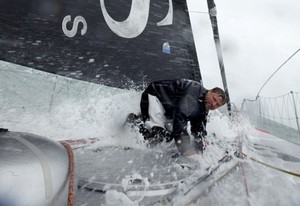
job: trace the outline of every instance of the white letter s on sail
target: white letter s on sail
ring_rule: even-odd
[[[74,37],[76,35],[78,28],[78,24],[81,22],[83,25],[83,27],[81,31],[81,35],[84,35],[87,31],[87,23],[85,19],[81,16],[77,16],[74,20],[72,29],[70,30],[68,30],[66,26],[69,21],[71,21],[71,17],[72,16],[68,15],[63,19],[62,25],[62,29],[65,35],[69,37]]]

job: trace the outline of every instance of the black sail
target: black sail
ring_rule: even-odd
[[[134,0],[130,1],[120,0],[0,0],[0,60],[10,62],[59,75],[120,88],[128,88],[129,82],[140,87],[151,81],[162,79],[187,78],[200,81],[201,77],[186,1],[182,0]]]

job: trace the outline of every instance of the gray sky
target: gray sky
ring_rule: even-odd
[[[274,72],[295,52],[300,48],[300,0],[226,0],[215,0],[217,8],[217,14],[219,30],[227,80],[231,101],[240,107],[244,98],[251,99],[255,99],[258,92],[264,83],[270,76]],[[195,11],[190,13],[202,76],[205,87],[210,88],[217,86],[222,87],[222,83],[211,32],[206,29],[210,27],[207,14],[198,12],[207,12],[206,4],[206,0],[189,0],[189,11]],[[262,90],[259,96],[270,97],[280,96],[291,91],[300,92],[300,52],[298,52],[285,66],[281,68]]]

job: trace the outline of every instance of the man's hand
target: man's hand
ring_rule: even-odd
[[[195,147],[196,149],[201,151],[205,150],[206,146],[208,145],[208,141],[204,139],[196,138],[195,139],[194,144],[195,142]]]
[[[205,138],[205,137],[207,134],[206,130],[203,130],[203,131],[195,133],[193,133],[194,139],[195,148],[198,150],[203,151],[206,147],[208,144],[208,143]]]

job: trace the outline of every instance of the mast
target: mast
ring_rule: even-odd
[[[220,41],[218,28],[217,21],[217,13],[216,6],[214,2],[214,0],[207,0],[208,9],[212,27],[214,38],[218,59],[220,70],[222,78],[223,85],[227,99],[227,107],[230,117],[231,115],[231,109],[229,93],[226,79],[225,70],[222,53],[221,49],[221,45]]]

